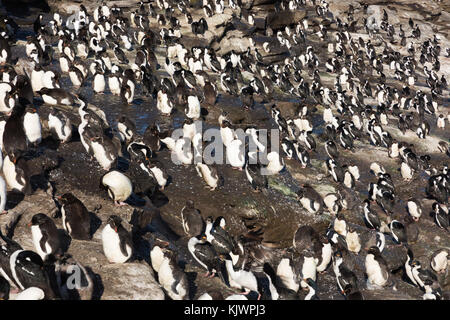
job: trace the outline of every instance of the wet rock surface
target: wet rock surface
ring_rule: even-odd
[[[262,230],[262,243],[275,252],[290,247],[294,233],[300,225],[311,225],[322,234],[334,217],[326,211],[321,215],[310,215],[295,198],[295,193],[303,183],[309,183],[323,196],[339,187],[327,174],[322,164],[327,157],[320,136],[323,125],[322,115],[323,107],[310,100],[300,101],[294,97],[278,92],[267,102],[261,97],[255,97],[255,107],[249,111],[242,109],[240,99],[221,92],[215,105],[209,108],[204,123],[205,127],[217,127],[217,117],[225,110],[234,124],[244,127],[250,123],[260,128],[276,128],[270,115],[270,106],[275,102],[283,116],[294,116],[300,103],[319,109],[311,118],[315,128],[313,133],[318,143],[317,153],[312,156],[312,164],[304,170],[297,161],[285,159],[287,169],[277,175],[269,177],[269,189],[260,193],[253,192],[244,174],[224,164],[217,167],[219,175],[224,176],[224,185],[214,192],[207,190],[193,166],[177,166],[172,163],[169,150],[164,149],[157,153],[157,159],[163,164],[172,181],[162,192],[169,202],[165,203],[152,199],[159,211],[150,225],[151,230],[170,240],[177,254],[178,261],[187,275],[190,283],[190,298],[195,298],[208,291],[219,290],[225,295],[236,292],[225,286],[217,277],[210,279],[202,277],[203,270],[193,259],[187,250],[187,239],[182,228],[180,212],[187,200],[193,199],[202,216],[225,216],[232,235],[246,234],[249,230],[245,222],[249,220]],[[76,133],[69,143],[58,145],[49,137],[44,119],[44,139],[39,148],[30,153],[28,162],[33,172],[32,182],[34,194],[24,197],[9,191],[7,208],[9,213],[0,217],[0,224],[5,227],[14,218],[18,218],[13,230],[13,238],[26,249],[34,249],[28,224],[35,213],[42,212],[53,217],[62,237],[67,240],[67,252],[92,271],[95,284],[94,299],[164,299],[165,295],[155,279],[155,275],[149,264],[149,243],[145,238],[138,241],[134,262],[115,265],[109,264],[102,250],[101,232],[109,215],[116,214],[123,218],[126,229],[132,231],[131,221],[134,210],[143,206],[134,204],[116,208],[106,192],[99,187],[104,170],[85,151]],[[393,217],[402,220],[406,214],[405,203],[410,196],[422,200],[424,212],[418,224],[420,231],[418,240],[410,246],[423,265],[428,267],[431,254],[439,248],[450,249],[450,235],[437,227],[429,213],[433,201],[426,199],[424,191],[428,178],[424,174],[416,175],[411,182],[402,181],[398,161],[388,157],[386,149],[371,145],[365,140],[356,142],[356,152],[341,152],[341,163],[357,163],[362,174],[353,193],[355,204],[351,210],[343,210],[347,223],[357,231],[361,239],[362,249],[358,255],[350,253],[347,259],[358,279],[361,291],[366,299],[422,299],[423,292],[401,280],[402,271],[393,275],[397,286],[378,290],[369,290],[366,285],[364,261],[367,248],[373,245],[374,232],[365,227],[361,211],[362,202],[367,196],[367,185],[377,180],[369,171],[369,164],[374,161],[381,163],[394,179],[399,200],[395,205]],[[157,120],[163,130],[180,127],[184,119],[183,109],[176,110],[170,118],[160,116],[156,107],[156,100],[142,94],[142,86],[138,82],[136,98],[132,105],[123,105],[119,98],[110,94],[96,95],[92,93],[91,78],[80,91],[90,103],[104,109],[110,123],[115,123],[119,115],[126,115],[135,122],[141,135],[151,121]],[[450,17],[445,10],[446,5],[428,1],[414,2],[405,0],[386,5],[384,1],[365,1],[375,15],[380,12],[379,8],[386,8],[393,23],[402,23],[405,27],[410,16],[419,23],[425,38],[437,33],[441,36],[442,48],[448,47],[448,29]],[[70,191],[83,202],[91,214],[94,233],[92,241],[73,240],[63,231],[57,202],[53,196]],[[450,129],[438,130],[434,121],[430,121],[432,134],[424,141],[418,140],[416,134],[410,131],[404,136],[397,128],[396,120],[391,117],[386,127],[395,139],[415,144],[417,153],[432,155],[432,165],[438,167],[449,158],[437,151],[438,142],[450,140]],[[337,289],[333,270],[330,266],[325,273],[318,276],[318,293],[321,299],[344,299]],[[217,46],[222,54],[230,50],[244,51],[249,47],[248,40],[243,35],[251,28],[247,27],[229,33]],[[406,258],[405,248],[396,246],[391,236],[386,232],[387,247],[383,253],[392,269],[400,267]],[[181,16],[181,30],[188,47],[198,43],[209,44],[217,34],[212,33],[199,40],[190,33],[190,27]],[[14,54],[24,55],[25,36],[32,33],[31,23],[35,17],[22,20],[19,42],[23,46],[14,48]],[[359,1],[329,1],[331,10],[336,17],[346,11],[350,3],[359,8]],[[307,43],[316,47],[323,64],[327,59],[326,46],[318,37],[310,36]],[[79,2],[49,2],[50,7],[60,9],[65,8],[67,14],[79,8]],[[313,6],[289,18],[297,21],[307,14],[313,25],[318,26]],[[231,20],[231,12],[226,10],[224,16],[207,19],[209,25]],[[450,290],[450,280],[448,273],[439,277],[442,290]],[[48,116],[49,108],[37,98],[41,120]],[[448,78],[450,58],[441,56],[441,69]],[[440,112],[448,112],[449,106],[448,91],[444,91]],[[79,124],[78,110],[64,109],[75,125]],[[155,50],[161,66],[165,58],[165,48],[159,45]],[[390,218],[378,206],[372,205],[386,224]],[[264,57],[266,63],[282,61],[284,49],[280,49],[280,58]],[[255,41],[260,52],[264,54],[262,46],[267,37],[262,36]],[[422,73],[414,89],[424,89],[426,85]],[[323,72],[323,84],[332,85],[334,78]],[[127,11],[134,2],[113,1]],[[127,170],[126,154],[117,166],[123,171]],[[191,14],[196,21],[204,14],[200,8]],[[89,12],[98,6],[99,2],[90,2],[85,4]],[[285,17],[278,16],[268,20],[275,24],[285,21]],[[66,74],[60,81],[70,89],[71,83]],[[254,1],[253,6],[266,5],[271,1]],[[352,36],[367,39],[367,34],[355,32]],[[391,46],[404,54],[406,50],[398,45]],[[389,74],[389,80],[393,85],[396,81]],[[150,26],[157,28],[154,18]],[[269,37],[276,44],[276,37]],[[59,66],[55,57],[54,65]]]

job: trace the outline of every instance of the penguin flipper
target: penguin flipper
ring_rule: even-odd
[[[225,262],[220,260],[221,259],[217,259],[215,268],[219,277],[224,284],[228,287],[230,287],[229,279],[228,277],[228,273],[225,266]]]
[[[121,228],[117,231],[119,232],[120,244],[120,249],[123,255],[126,256],[128,255],[127,248],[126,249],[127,244],[130,248],[133,248],[132,243],[132,241],[129,234],[128,233],[124,228]]]
[[[42,228],[41,230],[42,236],[39,242],[40,247],[43,252],[46,252],[46,248],[45,247],[47,242],[49,238],[47,233],[46,231],[42,231]]]

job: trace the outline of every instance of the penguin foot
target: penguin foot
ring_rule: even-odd
[[[8,211],[5,210],[1,212],[0,215],[3,215],[8,214]]]
[[[120,201],[122,202],[115,202],[115,206],[118,207],[126,206],[127,204],[127,203]]]
[[[15,294],[19,294],[20,292],[21,291],[17,288],[12,288],[10,291],[10,293]]]

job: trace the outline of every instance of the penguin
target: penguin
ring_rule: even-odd
[[[217,92],[216,88],[211,82],[207,81],[205,81],[205,84],[203,88],[204,100],[206,104],[210,106],[214,106],[216,104],[217,98]]]
[[[438,128],[443,130],[444,128],[445,130],[445,119],[443,114],[440,114],[438,117],[437,122],[437,126]]]
[[[326,160],[327,170],[328,174],[332,176],[333,180],[336,182],[342,182],[344,179],[344,171],[343,169],[338,162],[331,158]]]
[[[407,239],[409,244],[413,244],[417,242],[419,236],[419,232],[420,232],[418,223],[409,215],[405,215],[403,222],[405,228],[406,236]]]
[[[246,161],[244,153],[245,151],[245,146],[243,145],[243,141],[239,139],[233,139],[229,144],[226,149],[226,154],[227,164],[231,165],[234,169],[238,169],[242,172],[242,169],[245,165]]]
[[[123,227],[121,218],[115,215],[111,215],[108,219],[106,224],[102,231],[102,240],[103,250],[105,255],[110,263],[124,263],[128,261],[131,257],[133,252],[133,248],[131,236],[129,232]]]
[[[192,164],[193,158],[194,157],[192,151],[191,141],[189,138],[185,137],[179,139],[175,142],[173,151],[175,154],[175,156],[173,160],[176,159],[176,164],[180,165],[181,164],[185,165],[186,166]]]
[[[295,250],[299,253],[312,249],[315,250],[314,247],[320,247],[316,245],[320,243],[320,239],[318,234],[312,227],[308,225],[304,225],[299,227],[296,231],[293,238],[293,246]]]
[[[51,105],[65,105],[69,106],[73,105],[74,101],[75,101],[73,95],[61,88],[55,88],[51,89],[47,88],[43,88],[37,92],[42,98],[45,103]]]
[[[268,188],[268,180],[266,175],[262,174],[262,170],[263,168],[258,164],[250,164],[249,161],[245,161],[245,166],[244,168],[247,180],[249,181],[254,191],[261,191]]]
[[[47,260],[49,255],[60,256],[62,253],[62,246],[61,242],[59,238],[58,231],[55,224],[53,220],[46,215],[42,213],[38,213],[33,216],[31,221],[29,225],[31,229],[34,246],[37,252],[41,257],[43,261]]]
[[[434,218],[435,222],[439,228],[445,229],[448,233],[449,221],[449,217],[447,212],[442,207],[438,202],[434,202],[432,205],[432,212],[431,214]]]
[[[30,250],[23,250],[19,248],[10,253],[8,257],[7,268],[6,272],[9,274],[9,278],[13,281],[20,290],[25,290],[29,288],[34,287],[41,289],[44,293],[47,299],[54,299],[55,295],[51,287],[50,279],[47,273],[44,269],[44,262],[38,253]],[[3,271],[5,268],[2,264]]]
[[[116,147],[110,138],[100,132],[96,135],[94,137],[90,137],[91,142],[90,143],[92,149],[95,157],[98,162],[104,170],[109,171],[115,164],[117,160],[118,156],[118,152]]]
[[[412,251],[409,247],[407,251],[407,256],[406,260],[404,264],[405,278],[411,282],[411,284],[412,284],[417,287],[419,285],[414,277],[412,270],[413,270],[413,266],[414,256]]]
[[[307,249],[302,252],[300,258],[298,268],[301,279],[305,279],[310,278],[316,281],[317,273],[317,268],[318,258],[316,258],[317,254],[316,253],[316,249],[310,250],[312,249]],[[300,285],[303,289],[307,289],[307,284],[305,280],[301,280]]]
[[[317,272],[322,273],[326,270],[332,259],[332,247],[330,242],[326,236],[324,235],[319,235],[319,240],[322,246],[320,258],[316,268]]]
[[[304,300],[320,300],[316,293],[317,291],[317,285],[315,281],[310,278],[306,278],[308,279],[304,279],[304,280],[307,285],[308,290],[308,294],[305,296]]]
[[[29,144],[37,145],[41,142],[42,138],[41,127],[41,123],[39,115],[34,107],[30,106],[26,107],[23,121],[23,125],[27,139]]]
[[[339,153],[336,145],[333,141],[329,140],[325,142],[325,148],[326,152],[331,159],[338,159],[339,157]]]
[[[187,117],[195,120],[196,119],[200,118],[200,102],[197,96],[191,95],[187,97],[187,107],[185,110],[186,115]]]
[[[324,204],[327,208],[330,213],[334,215],[335,215],[342,209],[340,196],[336,193],[328,193],[323,199]]]
[[[48,116],[48,126],[54,138],[62,143],[66,143],[69,142],[72,136],[72,125],[70,120],[64,113],[59,111],[52,107]]]
[[[120,75],[122,74],[122,71],[120,67],[116,65],[113,65],[111,71],[110,75],[108,77],[108,85],[110,92],[114,95],[120,96],[121,89],[122,83],[122,79]]]
[[[218,186],[222,184],[222,177],[218,175],[216,166],[209,165],[209,166],[203,163],[196,163],[196,170],[199,176],[204,180],[206,184],[210,189],[212,191],[214,191]]]
[[[304,184],[301,189],[297,191],[297,198],[305,209],[310,213],[313,214],[321,214],[323,209],[323,200],[319,193],[316,191],[310,186],[306,184]]]
[[[427,279],[424,282],[424,289],[425,293],[423,296],[423,300],[442,300],[443,296],[442,291],[438,284],[436,284],[433,280]]]
[[[386,261],[384,259],[381,255],[379,248],[375,246],[371,246],[368,251],[365,260],[365,270],[368,277],[368,283],[379,287],[383,287],[389,284],[388,282],[389,278],[389,273]]]
[[[158,184],[160,189],[163,191],[168,182],[168,177],[163,166],[162,167],[162,163],[156,160],[154,160],[150,161],[147,157],[144,162],[145,170],[146,171],[155,179]],[[142,169],[142,164],[141,167]]]
[[[198,209],[194,208],[194,202],[191,200],[187,200],[185,205],[181,211],[181,216],[183,229],[186,235],[193,237],[200,235],[204,232],[205,228],[205,223]]]
[[[119,138],[121,142],[130,142],[137,133],[136,126],[134,122],[127,117],[125,116],[120,116],[117,122],[117,127]]]
[[[158,274],[158,281],[163,288],[171,299],[176,300],[184,300],[189,298],[189,285],[188,281],[187,276],[178,265],[176,261],[174,253],[170,251],[164,255],[164,258],[159,267]]]
[[[361,248],[361,246],[360,239],[358,234],[353,228],[349,228],[349,229],[345,238],[346,238],[347,246],[348,250],[353,253],[358,254]]]
[[[390,227],[391,234],[396,243],[401,244],[407,244],[408,241],[406,232],[405,227],[400,221],[396,220],[392,220],[389,224],[389,229]]]
[[[226,255],[230,255],[234,264],[237,262],[238,258],[236,257],[237,253],[236,243],[234,240],[225,229],[225,219],[221,216],[214,221],[211,215],[206,219],[205,232],[206,238],[208,242],[212,245],[215,251],[219,255],[223,254]]]
[[[402,177],[404,181],[411,181],[413,177],[414,171],[414,169],[406,162],[402,161],[400,169]]]
[[[91,219],[89,213],[87,209],[82,202],[71,193],[66,193],[61,196],[57,197],[61,204],[62,223],[63,227],[73,239],[84,240],[91,240]]]
[[[92,83],[93,87],[93,91],[98,94],[102,94],[104,92],[106,84],[104,73],[102,69],[97,65],[97,67],[95,71],[94,78]]]
[[[214,277],[217,273],[223,282],[226,283],[224,276],[227,274],[223,264],[220,260],[211,244],[207,242],[205,234],[201,234],[196,236],[189,239],[188,244],[188,250],[192,256],[207,272],[204,276],[207,277]]]
[[[133,186],[130,179],[122,173],[116,170],[113,170],[102,176],[101,181],[102,185],[107,188],[108,194],[113,201],[114,201],[116,205],[125,205],[124,201],[128,199],[131,194],[133,190]]]
[[[7,184],[11,189],[16,190],[25,194],[25,195],[29,195],[32,193],[32,189],[30,181],[30,175],[28,166],[26,161],[20,154],[15,160],[11,161],[9,157],[10,156],[6,156],[3,163],[3,173]]]
[[[295,255],[293,258],[282,258],[277,267],[276,274],[277,279],[278,277],[279,286],[281,285],[285,288],[297,292],[300,287],[299,276],[297,273],[299,268],[296,268],[297,263]]]
[[[45,297],[45,292],[41,289],[37,287],[30,287],[22,291],[16,296],[14,300],[43,300]]]
[[[430,264],[432,268],[436,273],[441,274],[445,273],[447,269],[448,263],[449,254],[448,250],[444,249],[439,249],[433,253],[430,259]]]
[[[221,137],[222,142],[226,148],[227,147],[231,144],[231,142],[236,139],[236,134],[235,134],[233,125],[225,118],[222,120],[221,116],[219,116],[219,120]]]
[[[345,238],[347,235],[348,230],[347,223],[346,223],[344,215],[342,213],[338,213],[332,223],[334,231],[338,233],[340,235]]]
[[[83,86],[85,79],[85,77],[80,69],[76,66],[72,64],[69,68],[69,76],[73,86],[76,88],[79,88]],[[37,90],[35,91],[40,91],[38,90]]]
[[[159,127],[157,124],[153,124],[148,126],[144,133],[143,138],[145,145],[147,145],[151,150],[156,152],[160,150],[161,148],[161,144]]]
[[[419,201],[413,198],[410,198],[407,202],[407,210],[409,214],[413,219],[414,221],[418,222],[422,213],[422,207]]]
[[[252,291],[258,292],[258,296],[257,301],[261,298],[265,300],[278,300],[279,295],[269,275],[267,275],[264,271],[258,272],[247,271],[243,269],[237,270],[234,269],[232,260],[229,255],[224,256],[226,269],[227,270],[229,282],[231,287],[244,290],[244,294],[247,295]]]
[[[161,113],[162,115],[169,116],[171,113],[173,108],[173,104],[169,97],[167,90],[163,87],[162,89],[158,91],[157,96],[157,108]]]
[[[411,268],[412,266],[411,272],[414,279],[418,286],[423,290],[425,290],[425,281],[430,280],[432,284],[433,283],[437,283],[437,276],[430,270],[426,269],[422,269],[421,263],[417,260],[415,260],[411,262]]]
[[[340,292],[345,296],[345,288],[350,285],[352,288],[357,289],[357,277],[344,263],[342,252],[339,250],[334,253],[333,258],[333,269]]]
[[[27,140],[25,132],[23,125],[23,118],[25,111],[26,106],[19,102],[13,109],[11,115],[6,122],[4,129],[3,138],[3,146],[7,156],[8,156],[14,163],[17,159],[18,154],[27,150]]]

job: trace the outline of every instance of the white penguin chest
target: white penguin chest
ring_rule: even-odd
[[[7,183],[10,188],[19,190],[21,191],[25,186],[26,182],[22,180],[20,181],[17,180],[17,177],[15,165],[10,161],[8,156],[4,158],[3,168],[3,172]]]
[[[31,228],[33,241],[35,248],[37,252],[41,257],[44,260],[47,255],[51,253],[51,248],[47,240],[44,245],[44,248],[42,248],[40,242],[43,236],[39,226],[33,225]]]
[[[370,255],[367,255],[365,264],[366,268],[366,272],[368,276],[369,281],[373,284],[375,284],[381,286],[385,284],[386,280],[383,276],[379,263],[375,260],[373,255],[369,254]]]
[[[290,259],[285,258],[280,261],[280,262],[277,268],[277,272],[276,273],[277,275],[285,286],[289,289],[293,290],[297,292],[299,288],[300,284],[295,281],[295,276],[290,265],[289,260]]]
[[[126,244],[126,249],[127,255],[125,256],[122,252],[120,248],[120,239],[118,233],[113,230],[108,223],[105,227],[102,232],[102,240],[104,253],[108,260],[112,263],[122,263],[126,262],[131,255],[131,248]]]
[[[315,281],[316,279],[316,274],[317,268],[316,262],[314,257],[305,257],[304,260],[302,267],[302,271],[301,269],[303,279],[304,279],[310,278]],[[300,285],[304,288],[308,287],[307,286],[306,282],[302,280]]]
[[[95,157],[100,164],[105,170],[109,170],[113,161],[113,160],[108,158],[106,150],[102,144],[97,142],[93,141],[91,145],[94,152]]]
[[[41,132],[41,124],[39,116],[37,112],[35,113],[26,113],[24,117],[24,127],[27,138],[29,142],[33,143],[37,142],[39,143],[42,137]]]
[[[96,74],[94,78],[94,91],[98,93],[101,92],[103,92],[105,88],[105,80],[103,75],[101,74]]]

